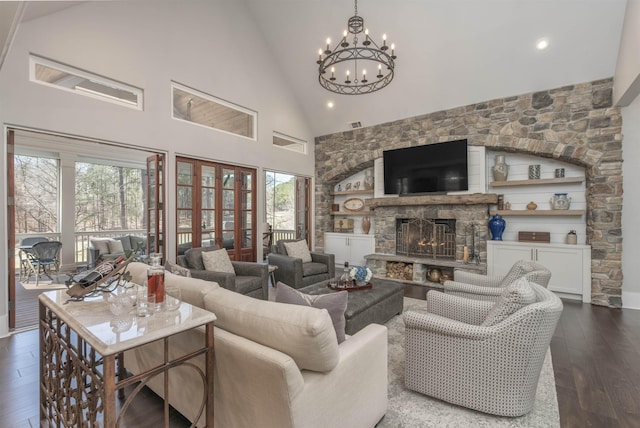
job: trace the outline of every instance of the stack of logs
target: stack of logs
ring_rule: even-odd
[[[413,281],[413,263],[395,262],[387,262],[386,267],[386,276],[390,278]]]

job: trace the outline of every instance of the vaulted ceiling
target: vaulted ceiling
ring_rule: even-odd
[[[290,86],[315,135],[321,135],[350,129],[352,121],[367,126],[493,99],[614,76],[625,8],[627,0],[365,0],[358,3],[358,14],[363,18],[372,38],[380,41],[384,32],[396,46],[396,71],[394,81],[387,87],[373,94],[353,96],[332,94],[319,86],[317,72],[317,53],[329,36],[334,40],[340,37],[354,11],[354,2],[349,0],[244,0],[283,76]],[[30,2],[24,17],[29,20],[55,10],[55,2]],[[536,42],[543,38],[549,40],[549,47],[542,51],[536,49]],[[229,43],[234,40],[232,35],[218,42]],[[59,2],[62,7],[71,2]]]

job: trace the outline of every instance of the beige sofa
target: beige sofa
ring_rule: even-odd
[[[331,320],[326,310],[260,300],[224,289],[213,282],[181,277],[168,273],[164,282],[181,286],[183,300],[214,312],[217,317],[215,332],[215,423],[217,427],[278,428],[373,427],[385,414],[387,407],[387,330],[385,326],[371,324],[338,345]],[[200,374],[191,367],[177,367],[171,370],[169,378],[170,404],[193,422],[201,404],[203,387]],[[163,355],[162,343],[153,343],[125,353],[125,367],[135,374],[161,363]],[[177,356],[192,350],[203,341],[203,329],[174,336],[169,352]],[[132,263],[129,267],[135,283],[142,280],[146,272],[146,264]],[[162,393],[162,377],[158,376],[148,383],[156,393]],[[201,416],[196,426],[205,426]],[[203,369],[203,359],[198,364]]]

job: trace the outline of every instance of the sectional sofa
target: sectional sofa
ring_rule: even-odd
[[[166,273],[165,283],[179,285],[184,301],[214,312],[217,317],[215,332],[215,366],[214,393],[216,426],[226,428],[315,428],[337,427],[372,428],[384,415],[387,408],[387,328],[381,325],[370,324],[339,344],[327,310],[260,300],[222,288],[217,283]],[[176,367],[169,372],[170,404],[193,422],[196,417],[202,398],[203,385],[200,374],[192,367]],[[162,343],[153,343],[125,353],[125,367],[134,374],[161,363],[163,356]],[[203,342],[203,330],[193,330],[176,336],[171,341],[169,352],[175,356],[187,353]],[[128,268],[133,276],[133,282],[143,283],[147,265],[132,262]],[[162,377],[154,377],[148,384],[157,394],[162,395]],[[205,426],[202,416],[196,426]],[[204,368],[202,358],[198,363],[200,370]]]

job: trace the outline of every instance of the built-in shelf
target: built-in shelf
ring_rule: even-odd
[[[505,187],[512,186],[535,185],[560,184],[580,183],[584,181],[584,177],[564,177],[560,178],[556,178],[523,180],[499,181],[494,181],[489,184],[493,187]]]
[[[505,216],[528,216],[532,217],[537,216],[581,216],[586,212],[583,210],[491,210],[489,214],[493,215],[497,214]]]
[[[339,191],[334,191],[330,192],[330,195],[334,196],[343,195],[353,195],[362,194],[360,195],[374,194],[374,190],[372,189],[368,189],[370,190],[359,190]]]
[[[360,211],[331,211],[331,215],[344,216],[362,216],[371,215],[371,211],[367,210],[364,210]]]

